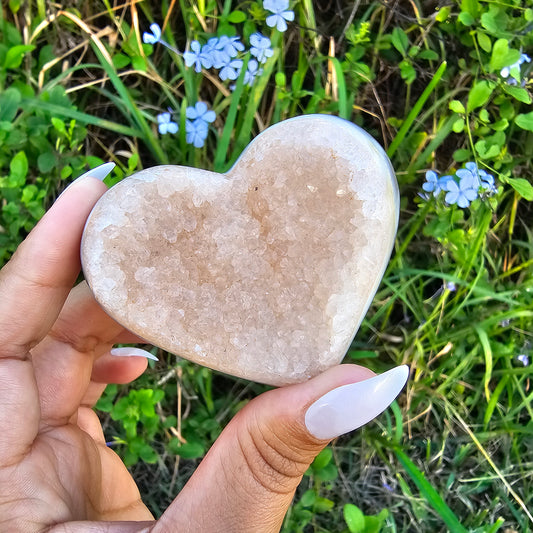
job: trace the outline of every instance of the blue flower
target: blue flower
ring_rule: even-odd
[[[478,182],[474,176],[470,173],[459,179],[459,183],[452,179],[447,182],[446,187],[446,191],[448,191],[445,197],[445,201],[450,205],[455,204],[459,207],[464,208],[468,207],[472,201],[478,197],[478,191],[479,187]]]
[[[260,63],[265,63],[268,58],[272,57],[274,52],[271,47],[271,42],[269,38],[264,36],[260,33],[255,33],[250,36],[250,43],[251,47],[250,51],[251,55],[255,57]]]
[[[151,33],[149,32],[143,32],[143,42],[147,44],[154,44],[158,43],[166,47],[173,52],[179,54],[180,52],[175,48],[162,39],[162,33],[161,29],[157,23],[152,23],[150,26]]]
[[[219,69],[231,59],[230,55],[224,51],[224,46],[220,47],[220,39],[216,37],[209,39],[207,43],[202,47],[201,53],[206,57],[211,58],[212,66],[217,69]]]
[[[228,80],[236,80],[238,77],[243,64],[243,61],[239,59],[232,59],[225,64],[221,69],[219,73],[219,76],[222,81]]]
[[[162,33],[161,29],[157,23],[152,23],[150,26],[151,33],[149,32],[143,32],[143,42],[147,44],[155,44],[161,41],[161,37]]]
[[[449,180],[454,179],[449,175],[443,176],[439,178],[437,173],[432,170],[426,171],[426,182],[422,186],[423,190],[427,192],[432,192],[434,197],[437,197],[441,191],[446,190],[446,185]]]
[[[524,354],[519,354],[516,358],[524,367],[529,366],[530,361],[528,355]]]
[[[193,51],[189,52],[185,52],[183,55],[184,60],[187,67],[195,66],[195,70],[197,73],[201,72],[202,68],[210,69],[213,65],[213,60],[211,56],[210,51],[203,48],[198,41],[195,40],[191,42],[190,48]]]
[[[494,178],[491,174],[488,174],[484,169],[479,169],[475,162],[467,162],[464,169],[458,170],[456,174],[461,179],[464,177],[472,176],[476,184],[478,189],[481,188],[488,194],[491,195],[497,192],[495,185]]]
[[[192,120],[200,120],[206,123],[206,125],[213,122],[216,118],[216,114],[213,110],[209,110],[207,105],[203,102],[198,102],[193,106],[187,107],[186,112],[186,118]]]
[[[198,148],[203,146],[208,134],[208,127],[216,118],[216,114],[213,110],[209,110],[207,105],[203,102],[198,102],[193,106],[191,106],[186,109],[186,142],[193,145]]]
[[[228,55],[231,58],[237,57],[238,53],[244,51],[245,47],[238,37],[229,37],[224,35],[219,38],[218,48]]]
[[[275,27],[281,32],[286,31],[287,27],[286,21],[294,21],[294,11],[288,10],[289,4],[289,0],[264,0],[263,5],[264,9],[273,13],[273,15],[268,16],[266,19],[267,26],[271,27]]]
[[[515,85],[522,81],[522,84],[524,84],[525,80],[521,80],[521,65],[526,62],[527,63],[531,63],[531,59],[526,53],[522,53],[518,61],[511,65],[503,67],[500,72],[500,74],[506,81],[510,85]]]
[[[173,134],[177,133],[178,129],[178,124],[171,119],[171,112],[165,112],[157,115],[158,128],[159,133],[162,135],[169,133]]]
[[[455,292],[456,290],[456,285],[453,281],[449,281],[445,283],[445,289],[446,289],[451,292]]]
[[[204,146],[205,139],[207,138],[208,130],[208,125],[206,121],[199,119],[194,120],[186,120],[186,142],[193,145],[197,148],[200,148]]]
[[[263,74],[263,69],[259,67],[258,62],[254,59],[250,59],[247,66],[247,70],[244,76],[243,83],[245,85],[249,85],[249,86],[253,85],[256,76]],[[231,91],[235,90],[236,86],[234,83],[230,87]],[[240,76],[240,71],[239,74]]]
[[[250,59],[247,66],[247,70],[244,77],[244,85],[252,85],[257,75],[262,75],[263,69],[259,67],[258,61],[254,60],[255,59]]]

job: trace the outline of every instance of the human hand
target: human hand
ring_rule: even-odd
[[[111,319],[98,305],[84,282],[71,290],[80,270],[79,247],[85,220],[96,201],[107,190],[104,184],[93,177],[83,177],[65,191],[24,242],[0,273],[0,532],[152,532],[246,532],[263,533],[279,531],[297,485],[315,456],[332,438],[363,425],[384,410],[400,392],[407,378],[407,367],[399,367],[377,377],[369,370],[355,365],[340,365],[304,383],[270,391],[253,400],[230,422],[181,493],[157,522],[142,502],[137,486],[118,456],[106,446],[102,428],[92,408],[108,383],[130,383],[146,369],[145,358],[110,356],[112,344],[142,341]]]

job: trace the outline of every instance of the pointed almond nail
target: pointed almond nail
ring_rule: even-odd
[[[128,357],[133,356],[140,357],[144,357],[158,362],[158,358],[149,352],[145,350],[139,348],[131,347],[122,347],[118,348],[115,348],[110,351],[111,356]]]
[[[108,162],[98,166],[90,170],[78,177],[75,181],[82,179],[86,177],[92,177],[98,179],[102,181],[109,175],[116,165],[112,162]]]
[[[409,374],[407,364],[394,368],[384,373],[363,381],[342,386],[330,391],[313,403],[308,409],[305,416],[305,424],[309,432],[318,439],[329,440],[354,430],[366,424],[383,412],[394,400],[406,384]]]

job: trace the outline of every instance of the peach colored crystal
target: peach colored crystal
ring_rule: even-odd
[[[223,174],[179,166],[160,166],[141,171],[115,185],[98,201],[87,223],[82,242],[82,260],[85,276],[99,304],[122,325],[159,347],[207,367],[274,386],[303,381],[342,360],[378,287],[393,245],[398,215],[398,189],[390,163],[380,146],[363,130],[344,120],[324,115],[310,115],[282,122],[266,130],[252,142],[229,173]]]

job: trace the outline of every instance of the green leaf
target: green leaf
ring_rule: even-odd
[[[506,182],[510,184],[517,193],[522,197],[528,201],[533,201],[533,187],[529,181],[523,178],[507,178]]]
[[[333,501],[329,499],[322,497],[317,497],[315,503],[313,507],[313,510],[318,513],[321,513],[326,512],[332,509],[335,505]]]
[[[394,47],[404,56],[406,55],[409,44],[409,40],[407,35],[400,27],[394,27],[391,37],[391,41]]]
[[[515,123],[522,129],[533,132],[533,111],[531,112],[517,115],[515,119]]]
[[[365,517],[362,511],[358,507],[354,505],[349,503],[344,505],[343,512],[344,519],[348,528],[351,533],[364,533],[365,529]]]
[[[509,44],[507,39],[500,38],[494,43],[489,66],[491,71],[500,71],[503,67],[512,65],[518,61],[521,55],[519,50],[511,49],[509,48]]]
[[[463,132],[465,123],[465,120],[462,118],[458,118],[453,124],[452,128],[455,133],[459,133]]]
[[[372,516],[365,516],[365,533],[378,533],[382,530],[384,522],[385,522],[389,515],[389,511],[386,509],[382,509],[378,515]]]
[[[481,25],[491,34],[495,36],[503,36],[507,35],[506,29],[507,29],[509,18],[505,11],[495,6],[491,6],[488,12],[483,13],[481,17]]]
[[[147,72],[147,64],[145,58],[141,56],[134,56],[131,61],[132,63],[132,67],[136,70],[143,72]]]
[[[530,94],[526,89],[519,87],[512,86],[505,84],[503,84],[504,91],[520,102],[527,104],[531,104],[532,100]]]
[[[127,55],[119,53],[117,53],[112,57],[114,67],[117,69],[125,68],[130,63],[130,59]]]
[[[439,55],[433,50],[423,50],[423,51],[419,53],[417,57],[422,59],[431,60],[437,60],[439,59]]]
[[[66,126],[64,121],[56,117],[51,117],[51,121],[54,127],[58,132],[66,137],[67,137],[67,135]]]
[[[320,470],[330,463],[332,459],[332,452],[331,448],[327,447],[322,450],[317,456],[314,460],[311,466],[313,470]]]
[[[15,14],[19,11],[21,4],[21,0],[9,0],[9,7],[12,13]]]
[[[490,38],[485,33],[481,32],[478,31],[476,35],[477,35],[478,44],[484,51],[488,53],[491,51],[492,47],[492,42]]]
[[[153,464],[157,462],[158,458],[158,455],[154,449],[147,443],[143,443],[143,445],[139,447],[138,453],[139,457],[145,462],[149,464]]]
[[[509,123],[507,119],[503,118],[502,119],[498,121],[493,123],[491,126],[492,129],[496,131],[503,131],[508,128]]]
[[[26,182],[25,181],[28,171],[28,161],[26,155],[24,151],[20,151],[15,155],[11,161],[10,166],[10,181],[13,180],[15,184],[22,185]]]
[[[474,17],[469,13],[465,12],[461,12],[458,17],[458,19],[463,25],[468,27],[474,25],[476,21]]]
[[[467,112],[466,111],[462,103],[458,100],[452,100],[449,104],[449,109],[454,112],[460,114],[464,114]]]
[[[238,24],[243,22],[246,20],[247,16],[245,12],[239,10],[235,10],[230,13],[228,17],[228,21],[234,24]]]
[[[447,20],[451,12],[451,8],[448,6],[444,6],[446,7],[437,8],[437,14],[435,18],[437,22],[443,22]]]
[[[45,152],[40,154],[37,160],[38,168],[41,173],[47,173],[51,171],[55,167],[57,162],[55,156],[53,152]]]
[[[317,497],[316,492],[310,489],[305,492],[302,496],[300,500],[300,503],[305,507],[309,507],[313,506],[315,502]]]
[[[178,447],[175,451],[176,454],[183,458],[188,459],[194,459],[202,457],[205,453],[205,448],[201,443],[197,442],[187,442]]]
[[[490,144],[487,140],[483,139],[475,142],[475,148],[478,154],[481,159],[490,159],[496,157],[500,153],[501,149],[498,145],[494,144]]]
[[[8,89],[0,93],[0,121],[12,122],[15,117],[21,100],[21,94],[17,89],[13,88],[8,88]]]
[[[19,68],[21,64],[25,54],[35,49],[35,45],[15,45],[9,49],[6,55],[4,63],[4,69],[14,69]]]
[[[484,80],[476,83],[469,93],[467,105],[467,111],[469,112],[476,108],[483,106],[487,102],[491,95],[493,91],[494,86],[487,81]]]
[[[461,11],[469,13],[474,18],[478,17],[479,13],[479,4],[478,0],[462,0],[461,5]]]
[[[453,157],[456,162],[463,162],[467,160],[471,157],[471,153],[469,150],[463,149],[458,149],[453,153]]]
[[[400,69],[401,76],[406,82],[409,86],[416,78],[416,71],[410,61],[411,60],[402,60],[399,65]]]

